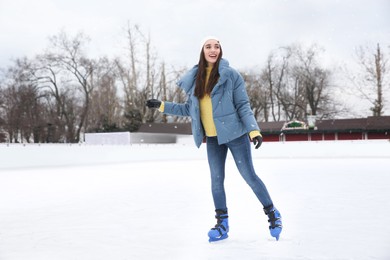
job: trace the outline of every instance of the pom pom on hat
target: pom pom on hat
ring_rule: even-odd
[[[220,43],[220,39],[219,41],[218,37],[212,36],[208,36],[206,37],[205,37],[202,39],[200,47],[203,48],[204,44],[209,40],[212,39],[218,41],[218,43]]]

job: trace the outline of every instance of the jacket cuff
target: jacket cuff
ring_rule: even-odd
[[[262,136],[260,132],[261,131],[256,130],[252,131],[249,133],[250,138],[252,139],[257,136],[263,137]]]
[[[158,110],[161,112],[164,112],[165,105],[163,101],[162,101],[160,106]]]

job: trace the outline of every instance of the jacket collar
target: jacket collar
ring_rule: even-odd
[[[186,93],[188,93],[194,85],[198,69],[198,65],[196,65],[186,73],[177,83],[177,85],[183,89]],[[229,69],[229,62],[226,60],[222,58],[220,61],[218,70],[219,70],[220,77],[218,83],[216,84],[221,84],[227,79],[229,72],[228,67]]]

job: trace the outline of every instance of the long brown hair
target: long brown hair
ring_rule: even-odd
[[[203,98],[205,94],[206,94],[210,95],[219,78],[219,64],[222,57],[222,49],[220,45],[220,52],[216,62],[213,66],[213,67],[210,74],[207,86],[205,86],[206,74],[207,62],[205,58],[204,52],[204,48],[202,47],[198,64],[198,69],[196,77],[195,96],[199,98]]]

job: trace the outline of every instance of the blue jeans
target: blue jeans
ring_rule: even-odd
[[[265,185],[262,181],[256,174],[253,166],[249,136],[246,134],[238,138],[225,144],[219,145],[216,137],[207,137],[207,153],[211,176],[212,193],[215,207],[215,209],[227,210],[226,196],[224,187],[225,171],[225,165],[228,148],[232,154],[239,172],[246,182],[251,188],[263,206],[264,208],[273,204],[273,203]]]

